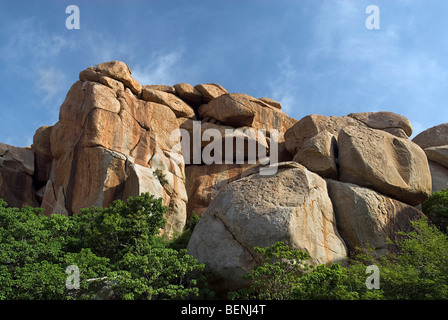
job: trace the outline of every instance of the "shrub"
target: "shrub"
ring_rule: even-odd
[[[231,299],[342,299],[346,300],[357,299],[413,300],[434,299],[448,299],[448,237],[435,227],[429,224],[426,218],[412,222],[413,230],[406,233],[400,232],[395,243],[400,251],[396,253],[389,252],[382,256],[377,256],[371,251],[356,256],[348,261],[345,266],[338,264],[311,266],[306,264],[309,257],[307,253],[292,249],[279,242],[268,248],[255,248],[256,252],[261,255],[261,262],[245,276],[251,283],[250,287],[228,294]],[[366,268],[370,265],[376,265],[380,273],[380,288],[369,290],[366,286]]]

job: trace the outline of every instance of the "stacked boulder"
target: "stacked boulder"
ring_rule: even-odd
[[[429,161],[429,166],[431,171],[432,181],[432,188],[433,192],[448,188],[448,123],[444,123],[433,127],[422,132],[413,139],[413,142],[419,145],[424,151]]]
[[[231,133],[247,143],[254,140],[269,152],[271,130],[279,125],[282,129],[278,138],[282,144],[285,130],[297,121],[282,112],[278,103],[267,98],[256,99],[247,95],[228,93],[222,86],[215,84],[199,84],[194,87],[183,82],[173,86],[163,85],[141,85],[134,79],[128,66],[121,61],[112,61],[90,67],[80,72],[78,81],[72,85],[60,109],[59,120],[56,124],[39,128],[34,135],[32,147],[18,148],[1,144],[0,149],[0,196],[13,206],[22,207],[26,205],[41,206],[46,214],[56,214],[71,215],[80,213],[80,209],[95,206],[107,206],[116,199],[122,199],[148,192],[160,198],[169,209],[166,216],[167,224],[163,232],[169,236],[182,232],[188,215],[204,211],[218,187],[240,177],[243,171],[254,165],[245,161],[239,164],[215,164],[205,165],[201,158],[199,162],[185,161],[183,155],[186,151],[181,130],[193,136],[196,124],[201,127],[199,140],[208,129],[216,130],[225,138],[229,130],[241,129]],[[240,125],[234,121],[241,113],[249,114]],[[198,148],[200,153],[211,141],[200,141]],[[253,133],[258,129],[265,129],[263,137]],[[283,147],[284,155],[289,156]]]
[[[217,286],[222,290],[233,290],[246,285],[242,276],[256,264],[258,258],[254,252],[254,246],[265,247],[282,240],[294,248],[307,251],[313,264],[340,262],[358,248],[369,245],[380,255],[390,248],[387,239],[393,239],[396,231],[407,230],[411,227],[410,221],[423,215],[416,207],[431,194],[431,176],[426,155],[420,147],[408,139],[412,134],[412,127],[405,117],[389,112],[351,114],[343,117],[312,115],[302,118],[284,133],[285,146],[293,161],[279,163],[277,172],[271,176],[262,175],[254,168],[243,173],[243,177],[220,189],[212,200],[195,229],[188,245],[189,252],[207,265]]]

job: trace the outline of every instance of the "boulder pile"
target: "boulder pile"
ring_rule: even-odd
[[[169,210],[166,215],[167,226],[161,231],[169,237],[181,233],[188,218],[195,214],[201,217],[188,243],[188,252],[200,261],[206,263],[215,286],[223,290],[233,290],[247,285],[242,277],[259,259],[252,248],[269,246],[278,241],[284,241],[294,248],[306,250],[315,264],[342,261],[360,246],[370,245],[379,255],[390,249],[387,240],[400,230],[408,230],[411,221],[423,215],[418,206],[434,191],[448,188],[448,123],[424,131],[410,141],[413,129],[408,119],[391,111],[354,113],[342,117],[310,115],[298,120],[285,114],[280,103],[265,97],[257,98],[241,93],[230,93],[218,84],[141,85],[134,79],[128,66],[121,61],[111,61],[87,68],[79,74],[79,80],[72,85],[60,109],[59,120],[55,125],[38,128],[30,147],[18,148],[0,143],[0,196],[12,206],[21,207],[27,205],[43,207],[45,214],[79,215],[81,208],[109,205],[113,201],[148,192],[162,199]]]

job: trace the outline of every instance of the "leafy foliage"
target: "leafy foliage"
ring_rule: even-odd
[[[413,230],[407,233],[401,233],[395,243],[401,250],[397,253],[388,253],[379,257],[370,252],[359,254],[344,265],[338,264],[311,266],[306,264],[308,257],[307,253],[292,249],[279,242],[268,248],[255,248],[262,257],[261,262],[245,278],[251,281],[250,287],[231,293],[229,297],[235,299],[340,299],[348,300],[357,299],[374,299],[397,300],[412,299],[416,300],[425,299],[448,299],[448,237],[433,226],[429,225],[426,217],[412,222]],[[380,288],[369,290],[366,286],[366,269],[367,265],[376,265],[380,272]]]
[[[440,191],[434,192],[422,205],[422,210],[432,223],[438,227],[442,232],[447,232],[448,224],[448,188]]]
[[[81,215],[67,217],[59,215],[44,216],[41,209],[28,207],[21,209],[7,207],[4,201],[0,199],[0,299],[89,299],[93,298],[138,299],[180,299],[197,296],[199,292],[198,281],[202,279],[201,272],[205,266],[186,254],[186,249],[175,250],[169,247],[167,243],[159,239],[159,230],[165,226],[164,214],[166,210],[161,201],[148,194],[143,194],[138,197],[130,198],[125,202],[118,200],[106,208],[97,208],[83,209]],[[77,265],[81,273],[80,290],[68,290],[65,285],[68,275],[65,271],[68,265]]]

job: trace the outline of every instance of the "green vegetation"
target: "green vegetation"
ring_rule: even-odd
[[[204,267],[186,253],[186,246],[199,217],[195,215],[187,221],[185,231],[171,240],[159,235],[159,230],[165,226],[164,214],[167,209],[160,200],[147,194],[124,201],[115,201],[108,207],[83,209],[82,214],[69,217],[58,215],[44,216],[41,209],[28,207],[21,209],[11,208],[0,198],[0,299],[173,299],[212,298],[214,293],[207,288]],[[326,299],[339,300],[380,299],[390,300],[421,299],[448,299],[448,242],[447,229],[448,189],[432,195],[422,206],[427,217],[412,222],[413,228],[410,232],[398,234],[394,243],[398,251],[379,256],[368,250],[363,250],[343,264],[320,265],[314,266],[309,263],[310,256],[305,252],[292,249],[280,241],[269,248],[254,248],[259,262],[245,277],[252,284],[247,288],[229,294],[230,299]],[[379,272],[379,289],[368,289],[366,285],[366,266],[377,265]],[[77,266],[80,271],[80,289],[68,289],[65,282],[72,274],[66,271],[68,266]]]
[[[439,228],[439,230],[443,232],[447,232],[448,224],[448,188],[440,191],[434,192],[422,205],[422,210],[432,223]]]
[[[343,300],[372,299],[398,300],[413,299],[448,299],[448,237],[435,227],[428,224],[426,217],[413,222],[413,231],[406,233],[400,233],[400,239],[395,242],[401,250],[397,253],[391,253],[378,257],[371,253],[360,254],[352,259],[344,266],[339,264],[311,266],[306,264],[308,257],[306,253],[292,249],[280,242],[269,248],[256,248],[256,252],[261,256],[261,262],[245,277],[252,282],[250,287],[230,294],[231,299],[339,299]],[[376,265],[380,273],[380,289],[367,289],[366,284],[367,275],[365,268],[370,265]]]
[[[168,179],[167,181],[166,176],[161,169],[155,169],[155,172],[154,170],[153,174],[159,181],[162,186],[163,186],[168,183]]]
[[[97,208],[83,209],[82,214],[69,217],[58,215],[44,216],[40,209],[27,207],[21,210],[16,208],[8,208],[4,201],[0,199],[0,299],[80,299],[103,298],[126,299],[180,299],[197,296],[204,266],[187,254],[185,248],[172,249],[158,234],[165,224],[163,216],[166,210],[161,201],[148,194],[144,194],[138,197],[130,198],[125,202],[119,200],[114,202],[108,208]],[[66,279],[70,274],[64,273],[69,265],[76,265],[80,271],[80,290],[66,289]]]

